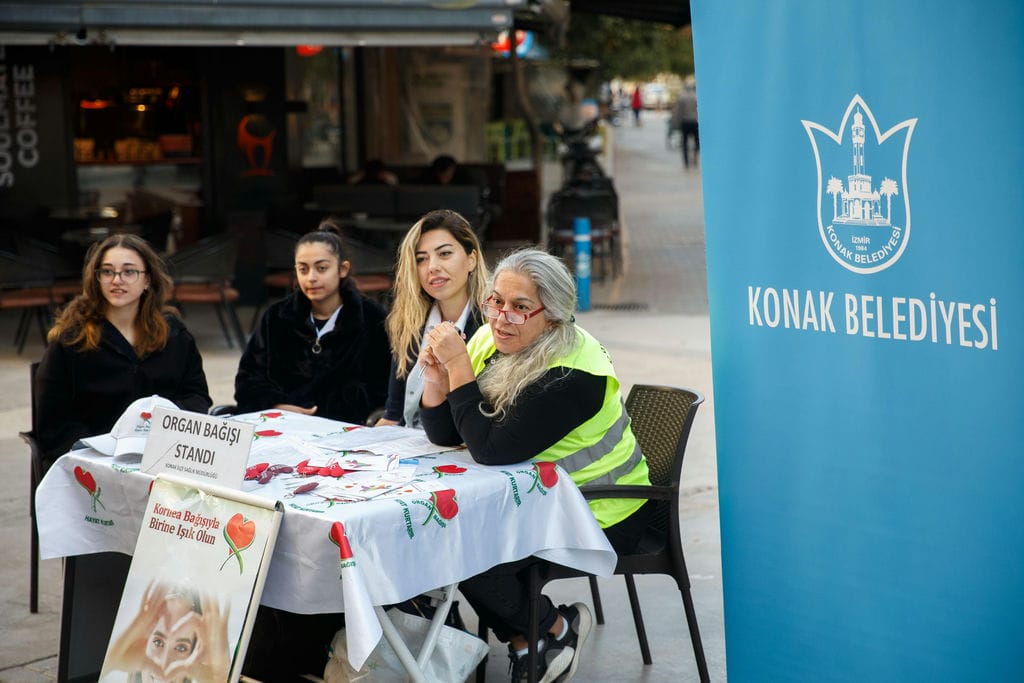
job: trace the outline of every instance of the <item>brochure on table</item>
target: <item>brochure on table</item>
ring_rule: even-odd
[[[101,674],[100,683],[141,680],[190,680],[199,683],[238,681],[282,515],[280,503],[244,493],[162,474],[154,481]]]

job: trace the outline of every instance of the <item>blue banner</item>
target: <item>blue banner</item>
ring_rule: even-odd
[[[727,664],[730,681],[1024,681],[1024,493],[1024,352],[1024,2],[999,0],[982,3],[867,0],[855,3],[742,0],[691,0],[700,123],[722,533]]]

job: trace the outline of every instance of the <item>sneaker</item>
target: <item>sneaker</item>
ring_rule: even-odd
[[[547,669],[540,683],[565,683],[574,677],[579,663],[579,655],[591,629],[593,619],[590,610],[585,604],[577,602],[570,606],[560,605],[557,609],[565,618],[569,626],[569,632],[559,641],[550,635],[547,641],[546,654]]]
[[[509,645],[509,658],[510,662],[509,667],[510,678],[512,683],[525,683],[529,680],[529,656],[527,652],[522,655],[518,655],[513,647]],[[544,645],[537,655],[537,668],[534,680],[539,681],[546,680],[547,667],[546,659],[549,652],[548,641],[545,641]]]

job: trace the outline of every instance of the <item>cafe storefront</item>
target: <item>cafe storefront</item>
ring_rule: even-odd
[[[522,3],[494,0],[475,2],[331,3],[313,0],[290,4],[260,0],[221,0],[217,3],[111,2],[96,7],[93,3],[25,0],[0,5],[0,220],[5,230],[25,230],[52,242],[74,228],[137,223],[150,213],[173,211],[172,249],[218,232],[235,230],[246,242],[267,225],[266,214],[280,207],[282,216],[308,203],[313,185],[342,182],[367,159],[378,158],[393,166],[420,167],[442,152],[471,163],[487,161],[485,131],[493,107],[491,42],[513,24],[513,8]],[[238,266],[244,290],[247,264],[261,258],[243,251]],[[296,232],[313,226],[294,225]]]

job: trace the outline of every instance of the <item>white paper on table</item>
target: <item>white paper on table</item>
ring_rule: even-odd
[[[254,440],[250,453],[250,462],[257,461],[266,461],[275,464],[295,465],[304,460],[331,458],[336,452],[319,448],[315,445],[297,438],[282,436],[271,439],[267,438]]]
[[[363,452],[348,452],[334,461],[344,469],[350,471],[370,471],[381,472],[392,471],[400,466],[400,458],[396,455],[380,455]]]

